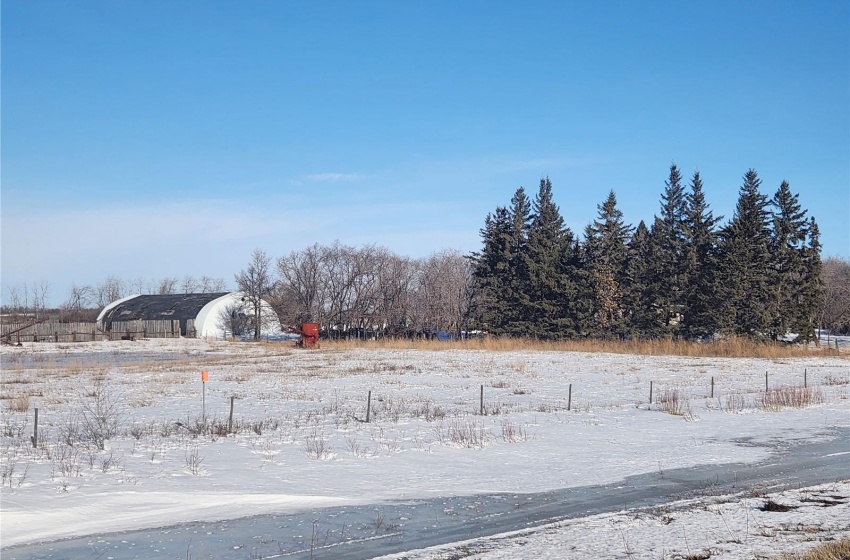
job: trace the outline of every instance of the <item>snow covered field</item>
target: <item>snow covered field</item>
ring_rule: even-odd
[[[1,546],[201,520],[213,520],[336,505],[372,504],[388,500],[501,492],[521,493],[616,482],[627,476],[706,464],[760,461],[771,453],[770,445],[827,438],[850,426],[850,361],[843,356],[773,359],[688,358],[535,351],[515,352],[348,349],[292,350],[291,345],[212,342],[185,339],[103,343],[43,344],[2,348],[2,486]],[[702,550],[726,539],[745,542],[729,558],[743,558],[792,540],[754,512],[754,503],[717,500],[674,504],[669,524],[652,511],[611,514],[565,522],[524,535],[463,544],[480,548],[480,558],[557,557],[567,542],[603,543],[618,543],[621,557],[651,557]],[[838,523],[846,504],[817,508],[807,505],[769,520],[818,528]],[[34,409],[39,408],[39,447],[32,448]],[[817,491],[848,497],[847,484]],[[599,557],[592,547],[576,550],[577,557]],[[117,432],[100,446],[97,430]],[[422,552],[422,558],[444,558],[439,550]],[[369,422],[365,422],[368,393],[372,392]],[[209,382],[201,384],[201,370],[209,371]],[[227,435],[231,402],[234,408],[231,430]],[[813,538],[832,533],[800,532]],[[718,518],[730,526],[716,529]],[[480,414],[482,385],[485,415]]]

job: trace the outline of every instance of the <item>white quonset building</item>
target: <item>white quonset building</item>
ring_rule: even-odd
[[[179,321],[180,335],[201,338],[225,338],[233,335],[231,326],[240,319],[253,326],[253,306],[247,301],[242,292],[219,292],[213,293],[171,294],[157,295],[134,295],[117,300],[107,305],[98,316],[97,322],[103,331],[112,331],[113,323],[132,321]],[[261,333],[263,337],[279,336],[281,332],[279,318],[269,303],[263,300],[261,309],[262,319]],[[247,329],[249,335],[253,333],[253,329],[251,325]]]

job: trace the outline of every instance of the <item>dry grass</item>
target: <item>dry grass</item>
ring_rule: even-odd
[[[786,386],[771,389],[763,394],[760,405],[762,409],[773,412],[777,412],[784,408],[803,408],[814,405],[823,403],[824,399],[823,394],[819,388]]]
[[[681,416],[690,421],[696,419],[691,408],[690,401],[686,396],[677,389],[663,390],[659,395],[657,401],[660,411],[673,415]]]
[[[499,351],[555,351],[596,352],[647,355],[671,355],[701,357],[742,357],[775,359],[793,357],[804,357],[825,352],[821,349],[783,344],[757,343],[746,339],[736,338],[704,343],[687,341],[661,340],[619,341],[589,340],[559,341],[554,342],[523,338],[508,338],[490,337],[463,341],[444,341],[397,339],[383,339],[371,341],[323,341],[322,350],[339,350],[365,347],[387,349],[443,350],[456,349]]]
[[[14,377],[10,377],[4,375],[2,379],[2,386],[10,385],[29,384],[35,382],[28,377],[21,375],[16,374]]]
[[[27,412],[30,407],[30,402],[29,395],[25,394],[24,395],[20,395],[8,401],[8,406],[10,411],[15,412]]]
[[[777,557],[777,560],[850,560],[850,538],[844,538],[839,540],[825,543],[803,553],[787,554]]]
[[[752,407],[747,396],[741,393],[730,393],[718,399],[721,404],[720,407],[723,412],[736,414],[741,413]]]
[[[524,441],[530,439],[525,429],[508,420],[504,420],[501,424],[501,434],[502,440],[508,443],[512,443]]]
[[[482,423],[474,420],[451,420],[447,426],[442,424],[436,428],[435,432],[437,440],[442,444],[463,448],[474,448],[479,449],[485,447],[493,436],[486,430]]]

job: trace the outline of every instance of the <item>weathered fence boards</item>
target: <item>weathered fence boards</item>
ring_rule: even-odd
[[[27,342],[76,342],[146,338],[179,338],[182,334],[179,320],[137,320],[131,321],[113,322],[110,331],[104,332],[97,323],[91,322],[64,323],[56,322],[43,322],[32,325],[22,324],[0,324],[0,337],[14,343]],[[187,320],[186,336],[195,337],[194,320]]]
[[[66,342],[71,341],[88,341],[108,339],[108,334],[99,330],[96,323],[84,323],[80,322],[74,323],[43,322],[32,325],[22,324],[0,324],[0,334],[4,339],[8,336],[11,342],[36,341]]]
[[[173,338],[181,336],[181,328],[179,320],[134,320],[132,321],[113,321],[111,324],[111,331],[113,334],[113,339],[117,335],[123,336],[130,335],[135,337],[150,338]]]

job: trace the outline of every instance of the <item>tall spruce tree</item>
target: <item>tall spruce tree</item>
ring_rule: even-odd
[[[705,199],[702,182],[699,171],[695,171],[690,184],[690,191],[686,195],[686,204],[684,224],[685,242],[685,270],[683,335],[691,339],[708,337],[716,333],[719,323],[719,304],[717,262],[717,237],[716,226],[723,217],[714,217]]]
[[[626,334],[623,309],[624,283],[626,273],[627,253],[626,243],[629,238],[631,228],[623,222],[623,213],[618,209],[615,192],[611,190],[605,201],[598,206],[598,218],[588,225],[585,231],[586,265],[592,291],[593,311],[593,334],[602,337],[614,337]]]
[[[657,283],[658,289],[656,296],[657,302],[660,307],[665,330],[672,335],[679,330],[679,318],[684,310],[686,277],[686,243],[685,238],[686,198],[681,173],[673,162],[661,198],[661,209],[659,219],[654,222],[651,229],[653,241],[655,245],[655,257],[654,268],[658,277]]]
[[[769,203],[766,196],[759,192],[761,182],[755,170],[751,169],[745,174],[733,218],[720,232],[720,289],[722,305],[721,326],[725,332],[757,338],[762,338],[769,334],[771,324],[770,309],[773,295],[771,287],[773,260],[770,253],[771,244],[770,214],[767,208]]]
[[[626,317],[626,330],[629,337],[644,338],[657,338],[665,332],[665,324],[662,312],[662,305],[659,299],[660,289],[659,276],[656,272],[657,253],[657,244],[653,242],[650,231],[642,220],[632,235],[628,245],[628,260],[625,285],[626,295],[623,304]],[[656,218],[656,223],[661,219]]]
[[[486,215],[484,228],[480,230],[483,246],[481,251],[472,253],[471,257],[474,263],[473,273],[480,296],[476,301],[475,318],[495,334],[501,333],[507,320],[506,304],[504,300],[510,283],[510,243],[512,223],[508,210],[504,207],[497,207],[494,213]]]
[[[799,324],[791,326],[799,335],[798,341],[805,342],[812,340],[819,341],[815,330],[816,318],[824,304],[826,294],[822,274],[821,248],[819,228],[813,216],[808,223],[808,239],[802,252],[803,260],[801,290],[799,299],[801,311],[797,317]]]
[[[569,307],[576,293],[573,269],[575,265],[574,240],[572,232],[564,226],[564,221],[552,196],[552,187],[549,177],[540,180],[539,189],[532,206],[532,218],[529,230],[526,266],[528,273],[528,304],[532,323],[528,333],[539,338],[556,339],[575,336],[578,329]]]
[[[512,197],[510,208],[500,207],[486,217],[484,227],[480,232],[483,244],[482,251],[471,254],[474,265],[473,272],[480,295],[475,313],[478,319],[494,334],[518,336],[526,334],[530,323],[527,256],[531,203],[521,186]]]
[[[792,194],[788,181],[783,181],[771,201],[773,207],[771,252],[774,260],[771,283],[773,295],[770,308],[771,325],[770,334],[774,340],[805,323],[807,311],[802,305],[802,294],[806,280],[804,268],[804,254],[808,232],[807,212],[800,207],[798,195]]]
[[[531,295],[529,291],[528,249],[528,237],[532,218],[531,213],[531,203],[523,187],[519,187],[511,200],[510,216],[512,225],[510,235],[508,262],[509,273],[509,284],[503,297],[503,301],[507,311],[507,320],[504,326],[504,333],[513,336],[526,336],[532,326],[531,307]]]

